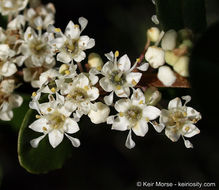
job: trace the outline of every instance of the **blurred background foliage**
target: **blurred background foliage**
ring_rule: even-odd
[[[128,150],[124,145],[127,134],[123,132],[113,131],[106,124],[95,126],[85,117],[80,122],[81,129],[77,135],[83,143],[79,149],[74,148],[72,158],[67,161],[63,168],[43,175],[36,175],[30,174],[19,165],[17,155],[17,132],[20,125],[28,108],[29,99],[27,95],[23,96],[25,100],[25,106],[21,108],[15,109],[15,118],[10,122],[0,123],[0,161],[4,174],[3,182],[1,189],[6,190],[11,189],[15,187],[25,189],[51,189],[56,190],[60,189],[64,190],[73,189],[100,189],[109,190],[113,189],[118,190],[124,189],[128,190],[137,189],[136,184],[137,181],[144,181],[153,182],[157,181],[170,182],[186,181],[193,182],[217,182],[219,186],[219,177],[218,172],[219,168],[218,133],[217,109],[219,105],[217,90],[219,82],[218,76],[219,72],[218,47],[219,42],[218,35],[218,25],[210,26],[219,20],[218,12],[219,4],[217,0],[206,1],[207,19],[207,23],[210,28],[197,44],[194,50],[190,67],[192,90],[188,89],[160,89],[166,102],[175,97],[188,94],[192,94],[192,105],[202,113],[203,119],[197,123],[202,132],[191,140],[195,148],[191,150],[185,148],[182,140],[176,143],[172,143],[164,134],[157,134],[151,126],[148,133],[143,139],[135,136],[136,146],[133,150]],[[83,34],[95,38],[96,42],[96,46],[88,52],[98,52],[106,62],[103,54],[112,51],[119,50],[121,55],[127,53],[133,62],[140,54],[144,47],[146,40],[146,29],[154,25],[150,18],[155,12],[155,8],[150,0],[126,0],[96,1],[98,0],[88,1],[83,0],[79,1],[56,0],[48,1],[47,0],[42,3],[53,2],[56,7],[56,26],[64,30],[70,19],[76,23],[80,15],[85,17],[90,21]],[[31,92],[30,86],[25,84],[19,90],[19,92]],[[1,167],[0,169],[0,185],[1,183]]]

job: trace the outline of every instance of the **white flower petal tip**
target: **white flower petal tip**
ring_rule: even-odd
[[[157,25],[159,24],[159,21],[157,15],[153,15],[151,18],[152,22]]]
[[[38,147],[40,142],[45,136],[46,135],[43,135],[30,141],[30,143],[33,148],[37,148]]]
[[[174,73],[170,67],[166,66],[163,66],[159,68],[157,77],[158,77],[159,80],[166,86],[170,86],[176,81],[176,77]]]
[[[188,148],[193,148],[193,144],[188,140],[184,140],[185,147]]]
[[[145,59],[149,62],[150,66],[156,69],[157,68],[165,64],[165,54],[164,50],[158,47],[154,46],[150,46],[147,51],[145,55]]]
[[[125,146],[129,149],[131,149],[135,147],[135,143],[132,139],[131,130],[130,130],[127,137],[125,144]]]
[[[77,148],[78,147],[80,146],[80,140],[76,138],[74,138],[66,134],[65,134],[67,138],[71,141],[72,145]]]
[[[95,105],[97,109],[98,110],[91,110],[88,114],[89,118],[91,119],[92,123],[97,124],[103,123],[106,122],[106,121],[108,117],[110,112],[110,108],[106,105],[100,102],[96,102],[98,103],[95,103]]]
[[[143,71],[147,71],[148,70],[149,64],[148,63],[144,63],[142,64],[138,67],[137,68],[138,70]]]
[[[111,92],[110,95],[104,97],[104,102],[107,103],[105,104],[109,106],[112,105],[113,101],[114,92]]]

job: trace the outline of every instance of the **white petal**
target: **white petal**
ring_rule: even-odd
[[[20,96],[16,94],[14,94],[10,96],[9,101],[10,102],[12,103],[12,107],[15,108],[21,106],[21,105],[23,102],[23,98]]]
[[[110,75],[112,73],[114,65],[113,64],[111,61],[108,61],[108,62],[104,64],[102,69],[101,72],[102,74],[106,76],[106,75]]]
[[[71,142],[74,147],[79,147],[80,145],[80,140],[76,138],[74,138],[66,134],[65,133],[66,136]]]
[[[95,75],[90,73],[89,75],[89,79],[90,79],[92,85],[95,85],[98,81],[99,80],[98,76]]]
[[[94,87],[93,87],[87,91],[87,93],[89,97],[90,101],[92,101],[96,100],[99,96],[99,92],[98,88]]]
[[[117,117],[114,121],[113,126],[112,124],[112,129],[116,130],[123,131],[127,130],[128,128],[129,123],[125,117]]]
[[[153,15],[151,18],[152,22],[157,25],[159,24],[159,19],[158,21],[157,15]]]
[[[80,35],[81,32],[79,27],[77,25],[73,25],[75,24],[71,21],[70,20],[65,30],[65,35],[70,38],[73,39],[78,39]]]
[[[129,133],[126,140],[125,145],[127,148],[131,149],[135,147],[135,143],[132,139],[131,132],[131,130],[129,130]]]
[[[46,135],[43,135],[30,141],[30,143],[33,148],[37,148],[40,142]]]
[[[72,59],[70,55],[64,52],[59,52],[61,53],[58,53],[57,57],[57,61],[59,61],[65,63],[69,63]]]
[[[111,82],[107,77],[104,77],[100,79],[99,83],[101,87],[102,87],[104,91],[109,92],[113,91],[114,88]]]
[[[165,125],[163,124],[159,124],[151,122],[150,122],[154,128],[158,133],[162,132],[162,131],[165,127]]]
[[[157,76],[160,81],[166,86],[170,86],[176,81],[176,77],[172,69],[168,66],[162,66],[158,69],[158,73]]]
[[[138,136],[142,136],[141,137],[145,136],[145,135],[148,131],[148,125],[146,121],[146,120],[141,119],[132,129],[134,133]]]
[[[176,47],[177,39],[177,32],[174,30],[170,30],[166,32],[161,42],[161,45],[162,49],[167,50],[172,50]]]
[[[184,106],[185,105],[189,102],[191,101],[191,96],[187,95],[188,96],[182,96],[182,99],[185,100]]]
[[[107,105],[111,105],[113,102],[113,96],[114,92],[111,92],[110,95],[104,97],[104,101]]]
[[[184,140],[184,145],[185,143],[186,148],[193,148],[193,147],[192,143],[188,140]]]
[[[35,121],[30,125],[29,124],[29,128],[37,132],[39,132],[43,133],[44,132],[43,128],[46,127],[44,128],[48,128],[47,121],[45,118],[41,118]]]
[[[168,128],[165,129],[165,134],[170,140],[174,142],[178,141],[179,137],[180,139],[180,134],[177,132]]]
[[[142,73],[136,72],[132,72],[126,75],[126,79],[127,83],[131,86],[135,86],[140,80],[142,75]]]
[[[175,108],[182,107],[182,103],[180,99],[180,97],[179,99],[178,97],[170,101],[168,105],[168,109],[169,109]]]
[[[197,120],[200,120],[201,118],[201,114],[197,111],[191,107],[186,107],[187,115],[187,117],[193,119],[193,118]]]
[[[139,89],[134,90],[134,91],[131,97],[132,104],[139,106],[139,105],[143,105],[145,102],[145,97],[142,91],[138,88]]]
[[[111,115],[113,116],[109,116],[107,119],[107,124],[113,124],[115,116],[116,115]]]
[[[79,127],[77,123],[78,122],[76,122],[72,119],[71,118],[67,118],[65,121],[64,126],[63,127],[65,132],[70,134],[77,133],[75,132],[79,131]]]
[[[14,74],[17,70],[17,68],[15,64],[10,62],[7,62],[2,66],[1,71],[3,73],[0,73],[4,76],[8,77]]]
[[[11,111],[2,112],[4,113],[0,112],[0,119],[4,121],[10,121],[13,117],[13,111],[9,110]]]
[[[143,71],[147,71],[148,70],[149,64],[148,63],[144,63],[142,64],[138,67],[137,68],[138,70]]]
[[[63,132],[62,134],[59,130],[54,130],[56,129],[53,130],[48,134],[49,140],[50,143],[53,148],[56,148],[62,141],[64,136]]]
[[[81,27],[81,32],[84,30],[88,23],[88,20],[86,18],[82,17],[80,17],[79,20],[78,20]]]
[[[112,63],[114,60],[114,55],[112,51],[104,55],[108,58],[106,59],[110,60]]]
[[[131,65],[131,63],[129,58],[126,54],[122,56],[118,61],[118,67],[120,70],[121,71],[128,71],[130,69]]]
[[[191,124],[185,124],[182,129],[184,135],[182,135],[189,138],[194,136],[200,133],[200,131],[195,125]]]
[[[150,66],[156,69],[157,68],[165,64],[165,54],[164,50],[156,46],[150,46],[147,51],[145,55],[145,59],[149,62]]]
[[[84,51],[80,51],[74,58],[74,61],[79,62],[80,62],[86,58],[86,55]]]
[[[146,106],[143,110],[143,116],[150,120],[153,120],[160,116],[161,111],[157,108],[153,106]]]
[[[114,106],[117,112],[125,112],[131,105],[131,101],[128,99],[122,99],[118,100],[115,104],[115,106]]]

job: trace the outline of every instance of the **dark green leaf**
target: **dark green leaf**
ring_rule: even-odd
[[[206,26],[205,0],[156,0],[156,9],[158,18],[160,22],[160,24],[163,30],[168,31],[166,30],[173,29],[178,30],[186,27],[191,29],[196,33],[201,33],[205,30]]]
[[[181,0],[156,0],[156,10],[158,18],[158,19],[163,30],[166,31],[170,29],[173,29],[178,30],[184,27],[182,13],[182,5]]]
[[[73,150],[74,149],[69,141],[65,138],[64,139],[62,143],[56,148],[55,149],[50,146],[47,135],[40,143],[38,147],[39,148],[32,148],[29,141],[43,134],[35,132],[28,128],[28,127],[35,119],[36,111],[32,110],[29,110],[26,114],[20,129],[18,140],[18,155],[19,161],[21,166],[25,168],[28,172],[38,174],[42,173],[46,173],[52,170],[58,169],[62,167],[66,160],[70,157]]]

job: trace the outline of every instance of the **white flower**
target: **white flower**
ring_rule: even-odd
[[[25,61],[25,65],[28,67],[40,67],[44,65],[50,65],[48,64],[54,65],[55,60],[53,56],[54,55],[52,47],[49,45],[48,41],[52,39],[53,39],[53,35],[50,33],[45,32],[42,36],[40,31],[38,35],[37,35],[35,31],[30,27],[28,27],[25,32],[24,35],[24,41],[20,47],[20,50],[23,55],[22,57],[21,55],[23,61]]]
[[[199,129],[194,125],[197,121],[201,119],[201,114],[191,107],[187,107],[186,104],[191,100],[191,96],[184,96],[181,98],[185,100],[185,104],[183,106],[181,101],[178,97],[170,101],[168,106],[168,110],[165,109],[161,110],[160,123],[161,125],[165,125],[166,126],[165,131],[166,136],[171,140],[174,142],[178,141],[181,135],[183,139],[187,148],[191,148],[193,147],[191,143],[183,137],[188,137],[188,138],[192,137],[197,134],[200,133]]]
[[[28,2],[28,0],[1,0],[0,3],[0,13],[3,15],[10,15],[15,14],[24,9],[26,6]]]
[[[155,42],[157,42],[159,40],[160,34],[160,30],[156,27],[151,27],[151,28],[147,30],[147,36],[149,40],[150,38],[150,41]]]
[[[157,76],[160,81],[166,86],[170,86],[176,81],[176,77],[174,73],[170,67],[168,66],[162,66],[158,69],[158,73]]]
[[[8,121],[12,119],[13,117],[13,113],[12,109],[18,107],[22,104],[23,100],[24,99],[20,96],[15,94],[12,94],[14,90],[15,86],[14,84],[14,80],[10,79],[9,80],[5,80],[1,81],[0,86],[0,119],[6,121]]]
[[[97,124],[103,123],[106,122],[106,121],[108,117],[110,112],[110,108],[106,105],[101,102],[98,102],[93,105],[96,106],[97,110],[90,110],[90,112],[88,114],[89,118],[91,119],[92,123]]]
[[[106,63],[105,63],[101,71],[101,74],[105,76],[104,77],[100,79],[99,83],[102,88],[107,92],[111,92],[110,96],[105,96],[104,100],[107,105],[111,105],[113,101],[113,94],[115,91],[115,94],[119,97],[128,97],[130,94],[130,88],[134,87],[140,81],[142,74],[143,73],[137,72],[132,72],[135,67],[136,67],[137,62],[137,60],[135,65],[131,68],[131,63],[127,55],[126,54],[124,55],[117,61],[118,54],[118,50],[115,54],[115,55],[111,52],[105,55],[110,60]]]
[[[167,50],[172,50],[176,47],[177,39],[177,34],[175,30],[170,30],[166,32],[161,42],[161,45],[162,49]]]
[[[85,59],[86,55],[84,51],[84,50],[92,48],[95,44],[95,43],[94,39],[90,38],[89,37],[85,35],[81,36],[81,33],[85,28],[88,22],[86,18],[80,17],[78,21],[79,21],[80,26],[76,24],[74,24],[71,20],[68,24],[63,35],[62,31],[58,28],[54,28],[54,27],[50,25],[48,29],[49,32],[53,32],[56,33],[56,37],[58,37],[51,41],[51,43],[56,49],[59,52],[57,56],[57,60],[64,63],[68,63],[72,61],[80,62]]]
[[[15,55],[15,52],[9,48],[10,47],[6,44],[0,44],[0,77],[1,75],[7,77],[8,77],[14,74],[17,70],[17,68],[15,64],[13,63],[11,58]]]
[[[145,55],[145,59],[149,62],[150,66],[156,69],[157,68],[165,64],[165,53],[163,49],[156,46],[150,46],[147,51]]]
[[[23,26],[24,28],[25,23],[25,19],[23,15],[17,15],[13,20],[8,23],[7,28],[13,30],[18,30],[22,28]]]
[[[147,106],[145,102],[145,98],[144,95],[140,89],[136,89],[138,90],[135,90],[131,98],[132,99],[122,99],[118,100],[115,104],[115,108],[118,113],[116,116],[112,116],[108,117],[107,122],[108,124],[112,124],[112,129],[118,130],[121,131],[130,130],[129,134],[126,141],[126,147],[131,148],[133,148],[135,144],[131,137],[131,131],[132,131],[138,136],[139,136],[143,137],[148,131],[148,122],[152,124],[157,131],[161,132],[163,128],[162,127],[151,122],[151,120],[155,120],[160,114],[160,110],[157,108],[153,106]]]
[[[50,145],[54,148],[56,148],[62,141],[64,137],[64,135],[69,139],[74,147],[79,147],[80,143],[79,139],[71,137],[71,136],[67,134],[71,134],[75,133],[79,131],[79,127],[77,123],[74,119],[70,118],[71,112],[68,112],[59,100],[54,100],[47,103],[44,103],[39,105],[40,114],[35,117],[39,118],[30,125],[29,128],[37,132],[43,133],[43,135],[37,138],[30,141],[31,144],[33,148],[37,148],[39,144],[40,141],[47,135],[48,135]]]
[[[67,109],[72,112],[76,111],[75,115],[75,118],[79,119],[83,114],[87,115],[90,111],[92,109],[96,109],[96,105],[95,107],[91,102],[95,100],[99,97],[99,90],[95,87],[93,87],[88,78],[82,73],[75,77],[74,80],[71,82],[65,84],[67,85],[62,86],[61,91],[61,93],[62,95],[66,95],[66,100],[65,104],[66,108]]]
[[[29,8],[24,14],[24,15],[26,19],[29,23],[30,26],[36,28],[41,27],[43,29],[47,29],[48,25],[56,23],[55,22],[54,17],[55,12],[55,8],[53,4],[51,3],[50,3],[46,5],[37,6],[37,8],[33,9],[34,8]]]

